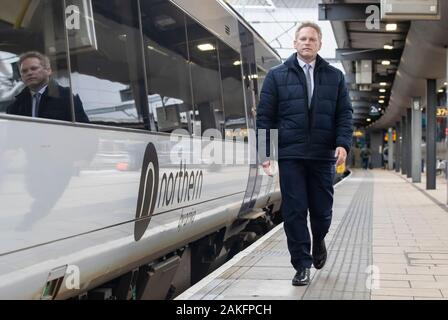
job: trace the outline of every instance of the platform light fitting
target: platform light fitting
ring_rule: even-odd
[[[238,60],[233,63],[234,66],[237,66],[241,65],[241,61]]]
[[[378,97],[381,99],[385,99],[386,97],[382,95],[383,96]]]
[[[444,91],[444,89],[439,89],[438,91],[439,93],[443,93]]]
[[[380,86],[387,86],[387,83],[386,82],[382,82],[381,81]]]
[[[384,47],[385,50],[393,50],[394,48],[394,46],[389,44],[385,44]]]
[[[397,24],[393,23],[388,23],[390,24],[386,24],[386,31],[396,31],[398,27]]]
[[[379,89],[379,92],[384,93],[386,92],[386,89]]]
[[[197,46],[198,49],[202,51],[210,51],[215,50],[215,48],[212,44],[208,43],[204,43],[206,44],[201,44]]]
[[[372,120],[369,118],[366,119],[367,122],[371,122]]]
[[[378,103],[383,104],[386,102],[383,100],[379,100]]]
[[[392,63],[388,60],[383,60],[382,62],[382,66],[383,65],[387,66],[391,64]]]

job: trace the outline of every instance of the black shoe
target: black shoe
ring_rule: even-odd
[[[295,286],[304,286],[309,284],[310,282],[310,269],[308,268],[300,268],[296,273],[293,279],[292,280],[292,285]]]
[[[325,242],[323,239],[322,241],[313,243],[313,248],[312,252],[313,260],[313,264],[316,269],[322,269],[325,264],[327,257],[327,252]]]

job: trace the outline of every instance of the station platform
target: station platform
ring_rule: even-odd
[[[295,287],[290,284],[295,272],[291,265],[282,223],[244,251],[176,298],[176,300],[336,300],[429,299],[448,299],[448,210],[445,204],[447,193],[445,178],[437,177],[437,190],[426,191],[424,177],[421,183],[413,183],[398,172],[379,170],[353,170],[351,175],[336,186],[333,219],[330,231],[326,238],[328,257],[326,265],[320,270],[311,269],[311,282],[309,286]]]

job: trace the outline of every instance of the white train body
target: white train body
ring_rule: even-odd
[[[238,216],[246,190],[249,176],[249,165],[224,165],[209,171],[210,165],[186,165],[188,172],[202,172],[203,178],[196,187],[202,190],[190,201],[181,196],[181,204],[176,200],[166,205],[168,198],[163,191],[158,195],[155,209],[147,229],[142,238],[136,241],[134,231],[141,172],[141,166],[134,171],[110,169],[109,161],[103,159],[105,150],[98,150],[98,145],[128,146],[137,144],[141,155],[149,142],[155,145],[156,150],[167,150],[166,154],[158,151],[159,158],[168,160],[170,149],[176,145],[169,136],[123,132],[46,123],[20,121],[0,119],[2,143],[2,166],[0,192],[1,231],[0,282],[0,298],[22,298],[39,299],[50,271],[62,266],[77,266],[80,271],[82,291],[92,288],[142,264],[231,224]],[[280,200],[277,179],[260,174],[261,188],[257,196],[257,205],[262,208]],[[160,161],[159,181],[165,174],[180,172],[180,167],[169,162]],[[114,152],[107,150],[108,157],[118,159],[127,153],[117,148]],[[58,297],[64,298],[74,293],[70,290],[64,291],[63,285]],[[213,142],[218,148],[223,142]]]

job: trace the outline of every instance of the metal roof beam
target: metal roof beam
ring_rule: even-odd
[[[372,98],[379,97],[381,94],[377,91],[360,91],[350,90],[349,93],[350,97],[357,98]]]
[[[385,82],[390,84],[391,83],[393,82],[395,78],[395,74],[391,74],[386,76],[377,75],[377,74],[372,78],[374,78],[374,82],[377,83]]]
[[[355,108],[359,109],[360,108],[369,108],[371,107],[373,103],[362,101],[352,101],[351,104],[352,102],[352,107]]]
[[[403,50],[401,49],[386,50],[384,49],[336,49],[336,59],[341,60],[348,60],[352,61],[363,60],[400,60]]]
[[[373,5],[379,7],[379,3],[348,4],[342,3],[336,3],[332,4],[319,4],[319,20],[340,21],[356,21],[360,20],[364,21],[371,15],[370,11],[366,11],[368,6]]]
[[[353,116],[353,120],[364,121],[369,117],[367,114],[365,115],[355,115]]]
[[[391,74],[386,76],[378,75],[380,74],[375,74],[373,77],[373,84],[378,83],[384,82],[388,83],[392,83],[393,82],[395,78],[395,74]],[[345,74],[345,82],[348,84],[356,84],[356,78],[355,74],[351,73],[352,74]]]

